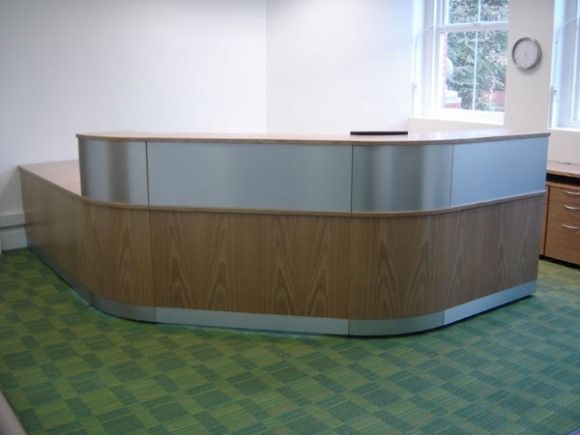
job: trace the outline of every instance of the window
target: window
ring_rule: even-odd
[[[552,84],[552,127],[580,129],[580,0],[564,0],[557,3],[556,14],[556,20],[554,44],[554,58]]]
[[[507,59],[507,40],[509,20],[509,0],[427,0],[425,8],[426,23],[417,51],[423,53],[416,67],[420,69],[415,85],[414,115],[502,122],[504,109]]]

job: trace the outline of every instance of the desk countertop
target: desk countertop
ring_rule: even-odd
[[[542,137],[550,136],[548,132],[526,132],[507,129],[488,129],[484,130],[471,130],[447,132],[413,133],[406,135],[362,136],[340,135],[307,135],[285,134],[218,134],[158,133],[136,132],[129,131],[96,133],[85,133],[77,134],[78,139],[84,140],[131,141],[162,142],[191,142],[214,143],[263,143],[337,145],[382,145],[386,144],[401,145],[456,144],[525,138]]]
[[[79,167],[78,160],[73,160],[69,161],[63,161],[40,163],[21,165],[20,169],[44,180],[64,190],[76,195],[81,196],[81,191]]]
[[[570,163],[554,161],[548,161],[548,165],[547,170],[548,174],[555,175],[563,176],[580,179],[580,163]]]

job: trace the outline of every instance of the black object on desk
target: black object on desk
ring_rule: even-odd
[[[369,136],[373,136],[392,135],[407,135],[410,133],[407,131],[352,131],[351,130],[350,135]]]

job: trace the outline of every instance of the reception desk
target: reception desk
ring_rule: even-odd
[[[529,295],[535,291],[545,179],[547,134],[526,134],[505,130],[387,137],[236,135],[182,135],[119,133],[79,134],[79,161],[29,165],[20,167],[29,244],[95,307],[118,316],[144,321],[269,330],[367,336],[409,333],[436,328]]]

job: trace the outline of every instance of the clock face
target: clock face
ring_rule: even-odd
[[[520,38],[515,44],[512,53],[512,57],[517,67],[524,70],[527,70],[532,68],[538,64],[541,57],[541,48],[537,41],[530,38]]]

